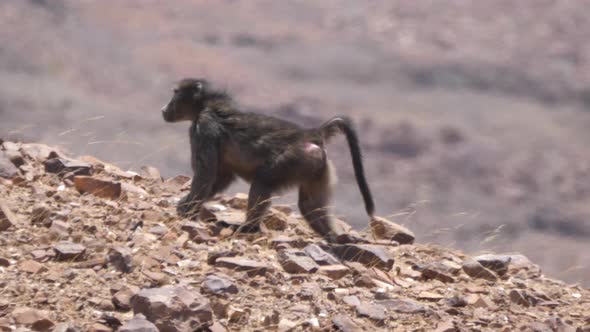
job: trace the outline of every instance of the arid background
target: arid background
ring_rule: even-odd
[[[368,177],[376,200],[378,214],[391,217],[416,232],[418,242],[452,246],[470,252],[523,252],[550,276],[590,286],[590,158],[588,147],[590,136],[590,22],[587,18],[590,1],[550,0],[443,1],[173,1],[113,1],[17,0],[0,2],[0,137],[11,140],[35,141],[62,146],[77,155],[91,154],[130,170],[146,164],[158,167],[165,176],[190,173],[187,134],[188,124],[165,124],[159,109],[166,102],[175,81],[184,76],[205,77],[232,92],[245,107],[313,126],[338,113],[355,118],[362,140]],[[368,225],[345,143],[342,138],[331,145],[329,151],[338,168],[340,181],[335,193],[335,213],[360,229]],[[244,184],[232,187],[232,191],[245,191]],[[280,200],[294,203],[294,194]]]

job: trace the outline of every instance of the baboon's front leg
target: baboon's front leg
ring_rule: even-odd
[[[245,233],[252,233],[260,231],[260,223],[271,204],[271,196],[272,190],[264,184],[260,182],[254,181],[250,189],[248,199],[248,204],[246,220],[245,224],[238,228],[239,231]]]

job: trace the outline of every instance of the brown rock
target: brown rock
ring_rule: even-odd
[[[281,234],[280,235],[276,235],[271,238],[270,242],[269,247],[273,249],[283,249],[287,247],[295,248],[299,248],[304,247],[306,243],[300,238],[298,237],[293,237]]]
[[[82,260],[86,250],[84,246],[80,244],[67,241],[61,241],[54,245],[53,249],[56,255],[56,259],[61,261],[72,260]]]
[[[111,265],[118,271],[122,272],[127,273],[131,272],[133,268],[132,263],[132,252],[130,248],[123,246],[115,246],[109,250],[108,256],[108,260]]]
[[[204,293],[215,294],[219,295],[225,293],[234,294],[238,293],[238,288],[227,278],[217,275],[208,275],[203,282],[200,290]]]
[[[361,304],[360,299],[356,296],[353,295],[343,296],[342,300],[344,303],[350,306],[355,307]]]
[[[483,266],[501,276],[507,273],[510,263],[512,259],[509,255],[497,255],[487,254],[485,255],[480,255],[472,258]]]
[[[11,265],[10,261],[7,259],[3,257],[0,257],[0,267],[7,267]]]
[[[320,274],[326,275],[327,276],[334,280],[340,279],[341,278],[349,274],[350,273],[350,269],[346,266],[340,264],[336,264],[334,265],[330,265],[320,266],[317,272]]]
[[[10,159],[9,155],[4,152],[5,151],[0,151],[0,177],[11,179],[18,175],[19,174],[19,170],[18,169],[13,163]]]
[[[221,258],[217,258],[215,262],[215,266],[231,269],[237,271],[241,271],[246,272],[250,276],[261,275],[265,275],[269,269],[267,265],[263,263],[240,257],[223,257]]]
[[[112,301],[116,308],[126,311],[131,310],[131,299],[139,292],[139,288],[135,286],[125,286],[114,294],[112,298]]]
[[[215,240],[215,238],[210,235],[208,228],[204,225],[200,223],[191,221],[185,221],[181,227],[181,230],[188,233],[190,239],[196,242],[203,242]]]
[[[17,220],[16,217],[8,207],[7,203],[5,201],[1,200],[0,201],[0,232],[4,231],[13,226],[17,224]]]
[[[98,179],[88,176],[74,176],[74,183],[75,187],[81,194],[88,193],[92,194],[98,197],[110,199],[120,199],[122,191],[121,183],[105,180]]]
[[[530,300],[529,302],[530,296],[525,293],[524,291],[514,289],[510,291],[509,295],[510,299],[512,302],[525,307],[530,307],[532,304]]]
[[[33,260],[28,260],[21,262],[19,265],[19,270],[25,272],[33,274],[41,273],[47,271],[47,268],[42,264]]]
[[[271,208],[261,223],[269,230],[278,231],[283,231],[287,229],[288,225],[288,219],[286,215],[279,211],[275,209]]]
[[[130,320],[118,329],[118,332],[159,332],[158,328],[154,324],[147,320],[143,314],[136,314],[134,318]]]
[[[21,144],[20,152],[32,159],[42,161],[48,158],[55,158],[63,154],[57,149],[43,144],[33,143],[27,144]]]
[[[410,314],[423,313],[426,311],[426,307],[420,303],[409,300],[399,299],[389,299],[387,300],[382,300],[375,302],[378,304],[386,308],[397,312]]]
[[[66,222],[61,220],[53,220],[50,227],[50,231],[57,235],[61,237],[65,237],[69,235],[71,230],[70,224]]]
[[[380,321],[385,320],[387,316],[385,308],[383,306],[366,302],[362,302],[356,307],[357,313],[361,316],[365,316],[373,320]]]
[[[370,225],[372,233],[375,238],[380,239],[395,241],[401,244],[411,244],[415,241],[415,236],[413,232],[406,228],[393,222],[381,217],[372,217],[374,218],[370,221]]]
[[[213,316],[209,301],[195,289],[183,286],[167,286],[160,288],[142,289],[132,300],[132,307],[135,314],[141,313],[151,322],[155,324],[160,331],[168,331],[175,332],[195,330],[203,324],[212,321]]]
[[[92,174],[93,170],[91,165],[82,161],[57,157],[45,160],[43,163],[45,167],[45,171],[49,173],[55,173],[63,176],[70,177],[76,175],[84,176],[88,176]]]
[[[157,168],[149,166],[141,166],[140,169],[141,173],[140,171],[141,176],[147,178],[151,179],[155,179],[162,182],[162,178],[161,174]]]
[[[448,320],[438,323],[438,324],[436,328],[433,332],[459,332],[459,329],[456,328],[452,320]]]
[[[442,282],[447,283],[454,283],[455,279],[445,271],[443,267],[435,263],[434,264],[430,264],[422,269],[422,277],[428,280],[432,279],[436,279]]]
[[[315,244],[311,244],[304,247],[304,252],[317,263],[320,265],[331,265],[340,264],[340,261],[331,254],[323,250],[319,245]]]
[[[31,223],[35,225],[39,225],[47,227],[51,227],[50,226],[52,222],[50,218],[51,216],[51,211],[46,205],[42,204],[41,204],[34,207],[31,214]]]
[[[160,272],[145,270],[141,273],[153,281],[160,285],[167,283],[167,276],[164,274]]]
[[[89,328],[89,332],[112,332],[113,330],[109,327],[99,323],[95,323]]]
[[[247,209],[248,197],[248,195],[244,193],[236,193],[228,202],[229,206],[236,209],[245,210]]]
[[[302,251],[294,250],[282,250],[278,252],[278,258],[279,262],[283,268],[286,272],[295,274],[300,273],[314,273],[318,270],[319,266],[310,258]]]
[[[53,332],[81,332],[81,329],[79,328],[75,325],[71,323],[58,323],[54,328],[52,331]]]
[[[467,259],[462,265],[464,272],[468,275],[473,278],[477,278],[484,279],[490,281],[497,281],[497,276],[493,272],[483,266],[478,262],[472,259]]]
[[[386,249],[381,246],[362,244],[346,244],[344,245],[337,245],[333,247],[334,254],[341,259],[355,262],[359,262],[368,267],[376,267],[385,271],[389,271],[393,267],[394,259],[390,253]]]
[[[355,323],[352,319],[347,316],[343,314],[337,314],[332,318],[332,322],[335,327],[340,331],[345,332],[361,332],[365,330]]]
[[[55,324],[50,317],[50,312],[46,310],[41,310],[25,307],[16,307],[12,312],[12,316],[17,324],[24,325],[30,327],[36,331],[48,331],[52,329]]]

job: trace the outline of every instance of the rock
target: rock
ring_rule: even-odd
[[[233,257],[237,256],[238,253],[234,251],[213,251],[208,253],[207,259],[207,263],[210,265],[214,265],[215,264],[217,259],[223,257]]]
[[[21,262],[19,265],[19,270],[25,272],[33,274],[41,273],[47,271],[47,268],[42,264],[33,260],[28,260]]]
[[[310,258],[302,251],[294,250],[282,250],[278,252],[278,258],[279,262],[283,268],[286,272],[295,274],[302,273],[314,273],[318,270],[319,266]]]
[[[366,302],[362,302],[356,307],[357,313],[361,316],[365,316],[373,320],[380,321],[385,320],[387,316],[386,311],[384,307],[379,305]]]
[[[12,316],[14,319],[16,324],[25,325],[36,331],[48,331],[52,329],[55,324],[50,317],[50,312],[46,310],[40,310],[32,308],[26,307],[16,307],[12,312]]]
[[[146,319],[144,315],[140,314],[137,314],[130,320],[118,329],[118,332],[159,332],[158,328],[152,323]]]
[[[471,277],[474,278],[484,279],[490,281],[497,281],[497,276],[493,272],[483,266],[478,262],[472,259],[468,259],[464,261],[462,266],[465,273]]]
[[[262,223],[268,230],[279,231],[283,231],[287,229],[288,225],[288,219],[286,215],[279,211],[275,209],[271,208],[265,217],[262,221]]]
[[[250,276],[261,275],[265,275],[269,269],[267,265],[259,262],[241,257],[224,257],[220,258],[217,258],[215,262],[215,266],[222,267],[230,269],[237,271],[241,271],[245,272]]]
[[[280,319],[277,331],[280,332],[284,332],[291,331],[298,325],[296,322],[283,318],[284,319]]]
[[[115,293],[112,298],[112,302],[115,306],[117,308],[121,310],[126,311],[131,310],[131,299],[139,292],[139,288],[135,286],[130,286],[130,285],[122,288]]]
[[[108,256],[108,260],[111,265],[118,271],[122,272],[127,273],[131,272],[133,268],[132,263],[132,252],[130,248],[123,246],[115,246],[109,250]]]
[[[395,241],[401,244],[411,244],[415,241],[415,236],[413,232],[406,228],[393,222],[381,217],[373,217],[370,223],[372,233],[375,238],[380,239]]]
[[[53,332],[81,332],[81,329],[75,325],[74,325],[71,323],[60,323],[56,325],[52,331]]]
[[[248,199],[248,195],[244,193],[237,193],[230,199],[228,201],[229,206],[230,206],[235,209],[246,210],[247,208]]]
[[[19,174],[19,170],[18,169],[10,159],[9,155],[3,151],[0,151],[0,177],[11,179],[18,175]]]
[[[43,161],[48,158],[54,158],[63,155],[58,149],[43,144],[33,143],[27,144],[22,144],[20,150],[23,154],[32,159],[37,160]]]
[[[93,170],[92,166],[90,164],[77,160],[68,159],[64,158],[57,157],[48,159],[43,162],[46,172],[58,174],[66,177],[70,177],[75,175],[88,176],[92,174]]]
[[[109,327],[99,323],[95,323],[89,328],[89,332],[111,332],[114,330]]]
[[[340,264],[340,261],[331,254],[323,250],[319,245],[315,244],[311,244],[304,247],[304,252],[317,263],[320,265],[331,265]]]
[[[215,238],[210,235],[207,227],[200,223],[191,221],[185,221],[181,227],[181,230],[186,232],[189,234],[189,238],[194,241],[199,243],[209,241],[215,240]]]
[[[337,314],[332,318],[332,322],[335,327],[340,331],[345,332],[361,332],[365,330],[356,324],[352,319],[347,316],[343,314]]]
[[[540,274],[541,270],[539,266],[533,263],[525,256],[521,254],[502,254],[498,255],[495,255],[497,259],[502,260],[510,259],[510,263],[508,267],[508,272],[513,273],[523,270],[525,270],[535,274]]]
[[[510,291],[509,295],[510,299],[512,302],[525,307],[529,307],[534,304],[530,301],[531,297],[523,291],[514,289]]]
[[[98,197],[110,199],[120,199],[122,191],[121,183],[106,180],[102,180],[98,179],[88,176],[74,176],[74,183],[75,187],[80,194],[89,193],[94,195]]]
[[[436,329],[432,332],[459,332],[460,330],[456,328],[452,320],[447,320],[438,323]]]
[[[285,247],[298,248],[304,247],[306,243],[300,238],[298,237],[292,237],[284,235],[280,234],[282,235],[277,235],[272,237],[270,241],[269,247],[273,249],[280,249],[280,248],[284,249]]]
[[[61,237],[66,237],[70,234],[71,230],[71,229],[70,225],[66,222],[61,220],[53,220],[49,229],[51,232]]]
[[[426,307],[420,303],[409,300],[397,299],[390,299],[386,300],[381,300],[376,302],[376,304],[380,305],[386,308],[397,312],[410,314],[423,313],[426,311]]]
[[[340,264],[337,264],[333,265],[328,265],[320,266],[317,272],[320,274],[326,275],[327,276],[334,280],[336,280],[342,278],[350,273],[350,269],[346,266]]]
[[[389,271],[393,267],[394,259],[390,253],[382,246],[363,244],[347,244],[343,245],[337,245],[333,247],[334,254],[341,259],[355,262],[359,262],[368,267],[376,267],[385,271]]]
[[[155,324],[160,331],[165,331],[178,332],[182,331],[195,330],[203,324],[212,321],[213,315],[209,301],[195,289],[183,286],[165,286],[160,288],[142,289],[132,300],[132,307],[135,314],[141,313],[151,322]]]
[[[228,279],[221,276],[215,275],[208,275],[203,282],[200,290],[204,293],[215,294],[219,295],[225,293],[234,294],[238,293],[238,288]]]
[[[3,257],[0,257],[0,267],[9,267],[11,264],[11,262],[7,259]]]
[[[17,220],[16,217],[8,207],[7,203],[5,201],[1,200],[0,201],[0,232],[4,231],[17,224]]]
[[[342,301],[346,304],[350,306],[355,307],[361,304],[360,300],[357,296],[351,295],[347,295],[342,298]]]
[[[140,169],[140,175],[145,178],[159,180],[157,181],[162,181],[162,177],[161,174],[157,168],[150,166],[141,166]]]
[[[31,214],[31,223],[35,225],[40,225],[46,227],[50,227],[52,222],[50,218],[51,216],[51,211],[45,204],[41,204],[34,207]]]
[[[222,325],[218,322],[215,322],[210,326],[207,328],[212,332],[227,332],[227,329]]]
[[[166,275],[165,274],[160,272],[147,270],[143,270],[142,273],[144,275],[153,281],[160,285],[166,284],[168,280]]]
[[[496,255],[489,254],[485,255],[480,255],[472,258],[486,268],[492,271],[501,276],[507,273],[510,263],[512,259],[510,256],[504,255]]]
[[[434,263],[426,266],[422,268],[422,277],[427,280],[436,279],[442,282],[447,283],[454,283],[455,279],[446,272],[444,267],[443,267],[438,264]]]
[[[84,246],[80,244],[67,241],[61,241],[54,245],[53,249],[56,255],[56,259],[61,261],[76,260],[82,260],[86,250]]]

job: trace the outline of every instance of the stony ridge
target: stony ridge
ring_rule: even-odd
[[[0,160],[0,331],[191,331],[225,331],[229,330],[262,331],[381,331],[590,331],[590,290],[544,277],[539,267],[520,254],[493,254],[471,257],[451,249],[414,242],[414,234],[402,226],[381,218],[372,221],[366,231],[355,232],[339,221],[341,243],[328,244],[316,236],[289,206],[275,206],[263,223],[263,232],[249,236],[236,236],[229,227],[243,221],[246,196],[218,197],[204,208],[198,221],[181,220],[176,216],[174,206],[187,188],[189,177],[179,176],[164,180],[156,169],[146,166],[134,173],[88,156],[73,159],[59,149],[40,144],[2,142]]]

